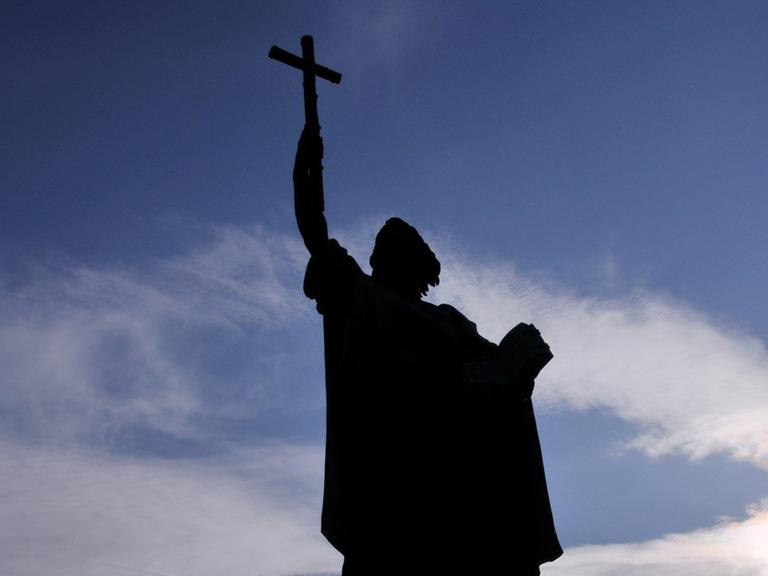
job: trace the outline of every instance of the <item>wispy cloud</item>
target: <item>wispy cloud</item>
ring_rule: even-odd
[[[0,311],[0,362],[3,366],[1,407],[5,432],[83,440],[90,435],[108,436],[127,426],[138,425],[181,436],[193,434],[190,417],[220,407],[202,402],[209,388],[225,389],[233,383],[217,382],[217,374],[204,361],[226,336],[234,343],[258,336],[264,341],[281,328],[293,326],[311,311],[300,292],[299,242],[259,229],[216,228],[211,242],[177,258],[152,263],[141,270],[74,267],[38,270],[35,281],[10,289],[11,282],[3,283]],[[240,373],[231,367],[228,374],[233,379],[248,378],[258,387],[258,375],[241,373],[250,368],[267,374],[275,358],[260,357],[258,349],[249,351],[245,360],[223,351],[207,363],[242,367]]]
[[[535,282],[518,273],[512,263],[472,261],[446,237],[437,235],[431,240],[444,266],[443,279],[433,298],[455,304],[477,323],[481,332],[497,341],[518,321],[535,322],[552,346],[556,357],[539,378],[535,399],[539,408],[559,410],[601,408],[637,425],[640,434],[626,447],[642,450],[646,455],[677,454],[697,460],[720,452],[768,470],[768,350],[763,342],[734,328],[720,325],[707,315],[667,296],[639,289],[622,297],[599,299],[577,297],[560,287]],[[768,575],[768,506],[764,503],[749,509],[746,520],[725,520],[715,526],[690,533],[670,535],[643,543],[581,547],[567,550],[565,557],[543,568],[543,575],[597,576],[658,574],[664,576],[764,576]]]
[[[535,323],[552,347],[555,357],[538,379],[535,399],[540,409],[603,409],[637,425],[640,433],[628,447],[640,449],[649,455],[680,454],[696,459],[719,453],[768,469],[768,428],[763,424],[768,418],[768,350],[764,342],[731,326],[719,324],[711,317],[661,293],[639,288],[625,295],[612,298],[577,297],[566,287],[535,281],[518,272],[513,262],[473,259],[445,233],[424,233],[442,263],[441,284],[429,295],[433,301],[452,303],[476,323],[481,334],[498,342],[510,328],[522,321]],[[361,264],[366,262],[375,231],[370,221],[359,230],[342,236]]]
[[[699,576],[768,576],[768,515],[768,504],[764,503],[749,510],[748,518],[742,521],[726,520],[713,527],[685,534],[672,534],[659,539],[641,543],[578,547],[567,551],[565,557],[550,565],[545,565],[542,570],[543,576],[613,576],[617,574],[636,576],[651,574],[662,576],[694,575]]]
[[[317,536],[321,457],[319,448],[262,444],[250,449],[235,445],[229,453],[218,443],[213,457],[197,460],[128,459],[108,451],[111,444],[93,441],[135,426],[183,437],[201,437],[198,417],[268,410],[280,393],[293,403],[308,402],[289,385],[296,371],[316,389],[313,401],[321,402],[322,360],[319,332],[303,334],[319,323],[300,289],[305,253],[298,241],[260,229],[215,228],[211,241],[185,254],[138,269],[61,268],[41,271],[35,280],[20,286],[0,281],[0,360],[3,364],[0,431],[3,484],[8,489],[0,511],[0,555],[13,574],[179,574],[230,573],[292,574],[334,571],[338,556]],[[481,333],[496,340],[519,321],[535,321],[557,355],[541,376],[535,397],[539,408],[575,410],[599,407],[636,424],[640,432],[630,445],[649,455],[675,453],[698,459],[719,452],[767,468],[768,440],[763,422],[768,414],[768,356],[764,343],[667,297],[641,290],[615,299],[580,298],[559,287],[533,281],[518,273],[511,263],[472,260],[445,237],[428,235],[445,268],[434,299],[453,303],[478,324]],[[731,574],[764,575],[768,561],[757,552],[765,538],[766,512],[763,506],[742,521],[726,521],[713,528],[639,544],[576,548],[548,571],[568,569],[573,574],[645,573],[648,569],[665,574]],[[375,228],[369,225],[343,239],[364,266]],[[71,446],[62,452],[50,446]]]
[[[38,448],[2,442],[0,446],[0,485],[4,486],[0,513],[0,545],[2,574],[26,576],[79,574],[85,576],[123,575],[206,576],[213,574],[270,576],[338,570],[340,558],[319,535],[319,503],[322,472],[322,448],[275,445],[245,452],[234,452],[214,460],[198,461],[121,458],[102,453]]]
[[[496,340],[519,321],[534,322],[551,345],[556,357],[540,376],[535,397],[539,407],[577,409],[602,408],[638,425],[642,433],[630,444],[652,456],[675,453],[697,459],[720,452],[768,469],[768,429],[764,424],[768,415],[768,351],[763,341],[727,326],[718,325],[713,319],[683,303],[643,289],[615,299],[578,298],[562,288],[534,283],[518,273],[512,264],[474,262],[439,237],[434,240],[445,269],[435,299],[454,303],[476,322],[481,332]]]
[[[158,264],[158,281],[187,306],[185,316],[201,314],[201,319],[226,322],[234,326],[248,325],[265,328],[291,323],[305,316],[308,309],[300,289],[301,275],[307,259],[305,248],[300,239],[270,232],[259,226],[247,229],[229,226],[215,229],[212,242],[192,252]]]

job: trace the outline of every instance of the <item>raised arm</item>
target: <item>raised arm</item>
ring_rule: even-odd
[[[298,143],[293,173],[295,213],[298,227],[309,253],[314,254],[327,243],[328,237],[327,224],[324,216],[322,174],[322,167],[323,143],[319,131],[305,128]]]

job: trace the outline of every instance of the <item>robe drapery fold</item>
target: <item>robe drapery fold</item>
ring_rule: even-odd
[[[461,562],[465,558],[486,558],[493,567],[506,558],[509,565],[537,566],[562,554],[554,527],[531,400],[521,397],[519,383],[503,380],[494,369],[500,349],[479,335],[475,325],[452,306],[404,300],[372,280],[334,239],[312,256],[307,267],[303,289],[323,316],[326,372],[327,428],[322,533],[343,555],[405,559],[414,554]]]

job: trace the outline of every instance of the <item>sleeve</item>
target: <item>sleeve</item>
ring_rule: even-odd
[[[322,249],[312,255],[306,269],[304,281],[304,292],[307,297],[316,301],[318,311],[322,314],[343,312],[352,300],[353,292],[363,279],[365,275],[356,262],[335,239],[329,239]]]
[[[459,345],[457,354],[462,364],[462,381],[469,400],[476,402],[487,402],[492,403],[506,400],[516,396],[521,388],[519,383],[506,369],[499,346],[489,341],[479,334],[475,323],[471,321],[455,308],[446,304],[441,304],[439,309],[451,318],[452,323],[460,337],[458,341]]]

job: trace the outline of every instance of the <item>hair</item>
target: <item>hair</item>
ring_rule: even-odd
[[[419,298],[427,294],[430,286],[439,285],[440,263],[433,252],[415,228],[399,218],[389,218],[376,236],[375,245],[369,261],[373,271],[372,275],[375,280],[396,291]]]

